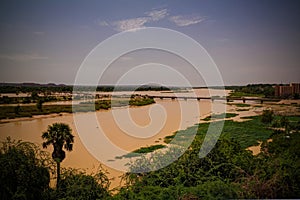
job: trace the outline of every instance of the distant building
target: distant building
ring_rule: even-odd
[[[275,96],[278,97],[280,96],[280,86],[279,85],[275,85],[274,91],[275,89],[274,93],[275,91]]]
[[[300,83],[291,83],[290,85],[292,88],[292,94],[300,94]]]
[[[289,85],[276,85],[275,88],[275,96],[280,97],[289,97],[294,95],[297,94],[299,95],[300,93],[300,83],[292,83]]]

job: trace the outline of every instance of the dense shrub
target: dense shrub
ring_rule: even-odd
[[[31,143],[25,142],[17,142],[9,140],[2,142],[0,150],[0,178],[1,182],[0,187],[0,199],[38,199],[42,199],[45,191],[48,189],[50,180],[49,169],[49,163],[51,163],[50,159],[46,153],[39,150],[37,146]]]

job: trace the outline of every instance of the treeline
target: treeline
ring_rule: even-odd
[[[86,86],[70,85],[58,84],[60,85],[52,84],[48,84],[26,83],[19,83],[21,84],[13,83],[0,83],[0,93],[13,93],[17,94],[22,93],[28,93],[37,92],[42,94],[61,93],[71,93],[74,91],[72,90],[79,91],[97,91],[101,92],[124,91],[166,91],[180,89],[177,87],[153,86],[149,85],[135,86],[125,86],[127,85],[122,86],[118,86],[116,87],[111,85],[97,86]]]
[[[34,92],[46,94],[47,93],[71,93],[73,89],[73,86],[63,85],[65,84],[59,84],[57,85],[52,83],[48,84],[27,83],[26,83],[0,83],[0,93],[13,93],[17,94],[22,93],[30,93]]]
[[[73,99],[72,98],[70,95],[66,96],[67,95],[61,96],[39,96],[36,92],[32,92],[31,95],[23,97],[11,97],[4,95],[5,96],[0,96],[0,104],[16,104],[20,103],[24,104],[33,103],[37,103],[38,101],[47,102],[65,101],[69,101]]]
[[[239,97],[246,96],[251,96],[270,97],[274,97],[275,95],[275,90],[273,86],[275,86],[272,84],[249,84],[245,86],[226,86],[225,88],[229,90],[233,90],[234,92],[230,95],[233,96]]]

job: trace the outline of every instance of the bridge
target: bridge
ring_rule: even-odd
[[[280,100],[281,99],[265,98],[245,97],[220,97],[216,96],[208,97],[202,97],[184,96],[159,96],[161,95],[154,96],[150,96],[148,95],[149,98],[169,99],[175,100],[176,99],[181,99],[185,100],[192,99],[200,101],[201,100],[212,100],[210,101],[220,100],[230,102],[230,101],[239,100],[243,102],[244,103],[246,103],[246,101],[258,101],[261,103],[268,101],[269,102],[276,102]]]
[[[257,101],[261,103],[261,104],[264,102],[277,102],[281,100],[282,99],[268,98],[250,97],[226,97],[212,96],[206,97],[188,96],[173,96],[155,95],[135,95],[137,96],[146,97],[155,99],[162,99],[160,100],[166,99],[170,99],[175,100],[179,99],[186,100],[190,99],[193,100],[199,100],[197,101],[204,100],[209,100],[213,101],[217,100],[230,102],[233,101],[241,101],[244,103],[246,103],[248,101]],[[110,97],[117,98],[131,98],[131,96],[129,95],[108,95],[108,98],[112,98]]]

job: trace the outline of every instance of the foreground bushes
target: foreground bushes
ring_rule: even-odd
[[[50,199],[66,199],[70,200],[72,199],[76,200],[95,199],[105,199],[111,196],[108,191],[110,183],[108,178],[103,172],[101,168],[99,168],[98,172],[94,174],[90,175],[83,171],[72,169],[65,169],[61,176],[61,182],[59,190],[53,190],[50,194]]]
[[[31,143],[25,142],[20,142],[11,141],[9,138],[7,141],[3,142],[0,151],[0,178],[1,182],[0,187],[0,199],[40,199],[44,198],[45,191],[49,188],[50,176],[49,172],[51,168],[51,160],[49,160],[47,154],[39,150],[37,146]]]
[[[212,151],[205,158],[199,159],[199,151],[205,135],[207,124],[197,128],[198,132],[190,148],[177,160],[168,166],[159,170],[145,173],[129,173],[124,176],[125,185],[113,196],[109,191],[109,181],[105,172],[100,168],[97,173],[91,175],[79,170],[69,169],[64,170],[61,177],[61,187],[56,190],[49,187],[49,175],[53,170],[53,165],[49,156],[41,151],[34,144],[8,141],[2,143],[0,158],[1,173],[0,199],[103,199],[222,199],[267,198],[300,198],[300,148],[299,117],[287,117],[290,122],[289,131],[276,132],[272,137],[272,142],[264,142],[260,154],[254,157],[250,151],[245,150],[244,137],[237,137],[233,139],[228,136],[228,132],[234,132],[233,136],[238,135],[238,129],[234,128],[232,121],[226,123],[232,127],[223,128],[225,133],[217,143]],[[169,157],[168,151],[158,153],[154,153],[149,157],[144,157],[131,164],[132,171],[142,168],[151,167],[151,161],[154,157],[157,165],[162,165]],[[254,118],[251,125],[251,121],[244,122],[254,134],[253,123],[258,123],[257,134],[270,134],[270,127],[260,122],[260,118]],[[178,133],[183,136],[188,134],[190,130]],[[163,154],[168,155],[163,159],[156,159]],[[179,148],[173,148],[172,151],[180,151]],[[268,129],[267,133],[262,131]]]
[[[129,173],[124,177],[128,184],[117,195],[112,198],[117,199],[220,199],[253,198],[300,198],[300,135],[298,126],[293,126],[292,133],[284,131],[272,135],[272,142],[264,142],[262,146],[262,152],[257,156],[253,156],[252,153],[240,145],[240,140],[243,144],[244,137],[236,137],[235,141],[229,137],[228,131],[235,131],[240,130],[233,127],[233,122],[229,122],[224,125],[232,125],[229,127],[224,127],[224,132],[212,151],[205,158],[199,159],[199,152],[204,136],[206,125],[199,126],[197,134],[190,148],[179,159],[168,166],[159,170],[146,173],[132,174]],[[151,166],[151,160],[157,160],[156,166],[165,160],[154,159],[162,155],[154,154],[149,158],[142,157],[131,165],[132,171]],[[266,124],[261,123],[260,117],[256,117],[251,121],[244,122],[246,126],[252,127],[254,122],[261,126],[255,130],[259,133],[253,133],[255,137],[256,134],[270,134],[270,127]],[[299,124],[299,117],[288,117],[292,120],[290,123]],[[189,131],[184,131],[177,134],[185,135]],[[261,129],[269,129],[265,132]],[[233,135],[239,134],[236,131]],[[255,131],[251,127],[250,131]]]
[[[7,200],[13,199],[32,200],[40,199],[51,200],[62,199],[69,200],[74,199],[78,200],[89,199],[104,199],[109,197],[110,193],[108,192],[109,184],[109,180],[101,168],[94,175],[89,175],[82,171],[71,169],[65,169],[61,175],[61,187],[57,190],[50,188],[50,173],[54,172],[55,162],[54,164],[48,152],[41,151],[37,145],[28,142],[14,141],[13,142],[9,137],[8,140],[1,143],[0,150],[0,200]]]

